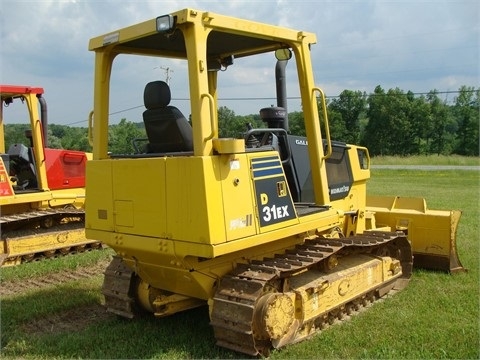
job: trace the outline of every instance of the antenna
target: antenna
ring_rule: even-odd
[[[168,85],[171,78],[171,75],[169,75],[175,71],[169,67],[161,66],[158,67],[154,67],[153,69],[160,69],[164,70],[166,76],[165,81]]]
[[[166,78],[165,82],[169,85],[169,82],[171,78],[170,73],[171,73],[175,72],[170,67],[166,67],[162,66],[159,68],[165,71]]]

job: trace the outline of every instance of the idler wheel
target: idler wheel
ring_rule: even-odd
[[[265,295],[258,300],[255,313],[256,333],[260,338],[266,338],[274,340],[283,338],[289,331],[295,320],[295,308],[291,297],[287,295],[279,293],[270,293]]]

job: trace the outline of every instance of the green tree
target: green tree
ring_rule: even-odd
[[[428,146],[428,154],[450,154],[452,150],[453,135],[448,130],[450,124],[451,128],[452,119],[450,115],[448,106],[440,99],[436,90],[433,90],[427,95],[426,100],[430,108],[430,116],[431,122],[425,134],[426,141]]]
[[[416,128],[412,125],[412,121],[411,117],[414,99],[413,93],[409,92],[405,93],[399,89],[390,89],[387,93],[378,85],[373,94],[370,94],[367,101],[368,107],[367,115],[369,120],[365,130],[365,135],[362,142],[369,150],[372,155],[409,155],[417,152],[418,146],[416,146],[415,134]]]
[[[429,153],[430,139],[432,135],[432,127],[433,123],[432,116],[429,105],[426,101],[425,97],[423,96],[415,98],[414,96],[407,96],[410,106],[409,114],[411,125],[410,133],[412,138],[412,142],[410,145],[410,149],[409,154],[425,154]]]
[[[372,155],[450,154],[453,152],[462,155],[479,156],[480,89],[464,86],[460,88],[453,107],[448,105],[440,99],[436,90],[432,90],[425,96],[417,97],[411,92],[405,92],[397,88],[386,91],[379,86],[367,98],[365,94],[359,91],[344,90],[339,97],[327,103],[331,137],[332,139],[355,144],[359,143],[368,147]],[[87,129],[56,124],[48,124],[48,147],[85,151],[92,151],[87,138]],[[132,123],[123,118],[118,125],[111,125],[109,133],[109,150],[114,153],[134,153],[133,139],[146,138],[143,123]],[[250,124],[255,128],[263,128],[267,127],[258,114],[239,116],[227,107],[220,107],[218,111],[219,129],[219,136],[241,138],[247,129],[246,125]],[[25,135],[25,131],[30,129],[30,124],[4,124],[6,152],[12,144],[21,143],[30,147],[30,141]],[[305,136],[305,128],[303,111],[288,113],[289,130],[292,135]],[[323,116],[320,105],[319,117]]]
[[[56,138],[60,139],[64,138],[67,134],[68,130],[68,126],[55,124],[49,124],[48,126],[48,130],[49,136],[51,133],[51,136]]]
[[[54,134],[51,126],[49,126],[47,130],[48,144],[46,145],[50,148],[60,149],[63,148],[62,145],[61,139],[55,135]]]
[[[219,137],[225,138],[230,137],[235,137],[237,132],[239,130],[239,125],[236,120],[236,117],[234,111],[225,106],[221,106],[218,110],[218,119],[219,133]]]
[[[368,148],[371,155],[386,155],[390,153],[390,137],[388,128],[389,126],[385,126],[385,119],[389,120],[387,114],[387,110],[384,105],[386,98],[386,94],[384,90],[381,86],[377,86],[374,90],[374,93],[369,95],[367,100],[368,108],[367,112],[368,122],[365,129],[365,133],[361,143]]]
[[[63,127],[62,131],[63,135],[61,138],[61,144],[64,149],[86,151],[91,151],[91,147],[88,143],[87,135],[88,137],[88,129],[79,127],[71,127],[59,125]]]
[[[349,141],[344,139],[346,139],[347,130],[341,112],[335,109],[328,109],[328,118],[330,134],[331,139],[341,141],[347,142]],[[323,127],[321,131],[324,131]]]
[[[459,95],[456,97],[453,112],[455,118],[458,124],[457,141],[455,151],[459,155],[479,156],[479,129],[480,107],[480,89],[475,90],[473,87],[462,86],[459,90]]]
[[[288,114],[289,130],[291,134],[299,136],[306,136],[304,119],[303,112],[300,112],[296,111],[298,112],[293,112]]]
[[[352,144],[358,144],[360,140],[360,121],[361,115],[365,113],[366,109],[366,94],[360,91],[345,90],[338,96],[340,97],[334,99],[328,104],[329,118],[331,129],[331,137]]]
[[[230,137],[233,138],[242,138],[244,134],[247,130],[247,124],[251,124],[255,128],[261,128],[266,127],[264,123],[260,120],[259,115],[237,116],[234,111],[230,109],[225,106],[223,106],[218,109],[218,115],[219,137],[224,138]]]
[[[135,153],[135,149],[133,143],[133,139],[142,139],[146,138],[146,134],[144,129],[140,129],[138,125],[123,118],[117,125],[111,125],[109,131],[109,151],[115,154],[130,154]]]
[[[28,139],[25,135],[25,131],[30,129],[30,124],[6,124],[4,127],[5,147],[5,151],[7,151],[11,145],[20,143],[30,147],[30,143]]]

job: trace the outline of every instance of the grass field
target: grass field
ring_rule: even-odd
[[[456,165],[467,166],[480,166],[480,157],[470,157],[451,155],[447,156],[443,155],[419,155],[415,156],[412,156],[400,158],[397,156],[378,156],[372,158],[372,165],[391,165],[395,164],[408,165],[447,165],[452,166]]]
[[[381,195],[424,196],[431,209],[459,209],[463,211],[457,238],[459,257],[469,272],[455,275],[419,270],[415,270],[409,285],[405,290],[374,305],[350,319],[331,327],[307,341],[271,353],[271,359],[368,358],[387,359],[480,359],[479,316],[479,222],[480,218],[479,203],[480,175],[478,171],[436,171],[372,170],[372,178],[368,186],[369,193]],[[105,359],[136,358],[175,359],[198,358],[246,358],[243,355],[216,347],[209,321],[207,307],[200,308],[161,319],[145,317],[129,321],[92,312],[102,301],[100,290],[102,275],[65,282],[55,286],[48,286],[1,297],[1,344],[2,358],[25,358],[44,359],[87,358]],[[28,279],[45,277],[64,268],[95,265],[111,256],[111,250],[39,263],[29,264],[21,269],[1,269],[2,286]],[[76,325],[69,327],[68,321]]]

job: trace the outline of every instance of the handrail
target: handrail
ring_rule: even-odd
[[[210,112],[210,116],[211,128],[212,130],[210,135],[203,140],[207,141],[213,139],[215,131],[214,132],[215,126],[215,110],[214,112],[215,104],[214,99],[212,95],[207,93],[201,94],[201,96],[202,100],[205,96],[209,101]]]
[[[89,113],[88,122],[88,140],[89,144],[93,147],[93,118],[94,112],[93,110]]]
[[[325,96],[324,91],[317,87],[313,87],[313,92],[317,91],[318,92],[320,93],[321,103],[322,108],[323,112],[323,116],[325,127],[325,135],[327,143],[327,151],[322,158],[322,160],[325,160],[329,158],[332,154],[332,147],[328,120],[326,104]]]
[[[286,154],[285,158],[281,159],[282,164],[286,164],[290,162],[292,156],[291,153],[291,149],[287,139],[287,135],[288,135],[286,130],[282,128],[252,128],[247,131],[243,137],[246,144],[251,135],[260,134],[264,134],[271,133],[273,136],[275,132],[279,135],[283,136],[285,146],[285,150]],[[266,145],[259,143],[259,148]],[[274,149],[279,152],[279,156],[281,157],[281,153],[278,149]]]

